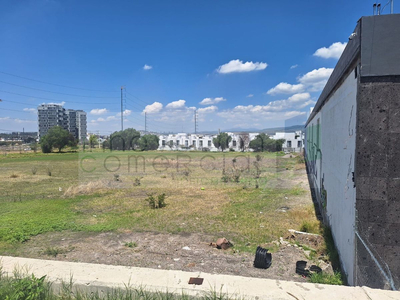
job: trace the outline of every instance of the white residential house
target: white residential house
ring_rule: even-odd
[[[301,131],[297,131],[295,132],[276,132],[275,135],[271,136],[271,138],[276,140],[280,139],[284,139],[285,141],[282,146],[283,150],[283,151],[292,152],[301,152],[304,148],[304,139],[305,137],[303,132]]]

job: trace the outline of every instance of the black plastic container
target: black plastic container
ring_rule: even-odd
[[[258,245],[256,252],[254,263],[254,267],[257,268],[266,269],[270,267],[272,262],[272,254],[270,253],[268,253],[268,249],[263,248],[259,246]]]

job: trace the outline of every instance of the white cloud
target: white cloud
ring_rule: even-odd
[[[132,111],[128,109],[125,109],[123,112],[123,116],[127,116],[131,115]],[[115,116],[120,117],[121,117],[121,113],[119,113]]]
[[[171,109],[181,109],[185,108],[185,105],[186,101],[184,100],[176,100],[178,101],[174,101],[166,105],[166,108]]]
[[[24,108],[23,111],[34,113],[37,113],[37,109],[33,108]]]
[[[328,48],[324,47],[317,49],[315,53],[312,55],[319,57],[327,59],[329,58],[333,58],[337,59],[340,58],[341,55],[345,48],[347,44],[348,43],[335,42],[337,43],[334,43],[330,46]]]
[[[224,74],[238,72],[248,72],[266,69],[268,65],[267,63],[259,62],[255,62],[253,63],[252,61],[243,63],[243,61],[236,59],[237,60],[232,60],[229,62],[223,65],[219,66],[217,70],[216,71],[221,74]]]
[[[281,82],[276,86],[275,87],[268,90],[267,94],[271,95],[284,94],[291,94],[298,93],[304,91],[304,87],[305,88],[303,84],[292,84],[294,85],[285,82]]]
[[[143,68],[143,70],[151,70],[153,67],[149,65],[145,64]]]
[[[54,102],[46,103],[42,103],[42,105],[49,104],[59,105],[64,106],[66,102],[64,101],[58,103]]]
[[[214,98],[205,98],[198,104],[203,105],[207,105],[216,104],[223,101],[226,101],[226,99],[222,97],[218,97]]]
[[[201,113],[212,113],[217,111],[218,109],[218,107],[213,105],[211,106],[210,106],[203,108],[198,109],[198,112]]]
[[[251,98],[255,95],[252,94],[250,94],[245,97],[250,98]]]
[[[149,113],[147,114],[157,113],[161,111],[163,107],[163,104],[159,102],[154,102],[153,104],[149,105],[147,105],[143,111],[144,112]]]
[[[101,109],[92,109],[90,112],[90,114],[95,115],[102,115],[108,113],[108,110],[105,108]]]
[[[299,82],[307,87],[307,91],[314,92],[321,91],[324,87],[330,76],[333,71],[333,68],[318,68],[320,69],[315,69],[298,78]]]
[[[294,64],[296,65],[292,65],[290,68],[290,69],[294,69],[298,67],[298,64]]]

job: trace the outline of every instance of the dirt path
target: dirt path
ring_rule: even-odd
[[[294,245],[280,245],[279,250],[272,254],[272,266],[266,270],[253,268],[254,253],[238,253],[231,249],[225,251],[210,247],[209,243],[213,241],[209,236],[197,234],[173,234],[139,233],[128,232],[119,234],[114,232],[94,234],[71,232],[61,232],[41,235],[33,238],[18,249],[18,253],[13,253],[15,255],[33,258],[40,258],[67,261],[129,266],[204,272],[266,278],[282,280],[289,280],[302,282],[307,280],[295,273],[295,265],[297,260],[307,260],[303,250]],[[135,243],[130,247],[125,244],[131,241]],[[50,255],[49,249],[53,250],[55,257]]]

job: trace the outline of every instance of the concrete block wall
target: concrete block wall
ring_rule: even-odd
[[[356,158],[356,241],[356,263],[355,284],[378,288],[400,288],[400,83],[397,77],[387,77],[378,79],[364,79],[359,83],[357,102],[358,109],[357,118]]]

